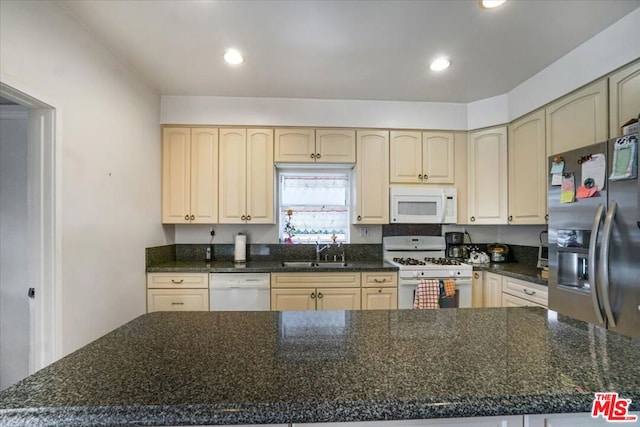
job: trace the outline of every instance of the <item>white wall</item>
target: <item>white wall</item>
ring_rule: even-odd
[[[166,244],[168,240],[160,223],[160,159],[159,96],[134,74],[104,45],[53,2],[17,2],[1,1],[0,6],[0,76],[4,81],[36,98],[49,102],[56,108],[57,143],[61,145],[59,194],[61,222],[61,257],[62,353],[68,353],[145,312],[145,280],[144,247]]]
[[[27,208],[27,159],[28,115],[26,107],[12,106],[0,106],[0,293],[0,391],[29,375],[29,307],[27,292],[29,285],[25,279],[28,266],[27,239],[28,235]]]

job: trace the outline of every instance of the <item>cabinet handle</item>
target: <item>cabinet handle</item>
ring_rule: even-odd
[[[422,180],[423,179],[423,175],[421,174],[418,175],[419,180]]]
[[[423,177],[424,180],[428,180],[428,175],[425,174]]]
[[[241,218],[241,220],[246,220],[246,216],[244,215],[242,215]]]
[[[246,220],[250,221],[252,219],[250,215],[247,215],[246,218]]]
[[[545,220],[548,221],[549,217],[549,216],[547,213],[545,216]]]
[[[189,215],[185,215],[185,220],[189,221],[187,220],[189,220]]]
[[[470,219],[470,221],[475,222],[475,216],[472,216]]]
[[[322,299],[323,298],[323,294],[320,292],[318,292],[318,299]]]
[[[320,153],[316,153],[316,159],[320,159],[321,158],[321,154]]]
[[[510,223],[513,219],[513,216],[511,215],[509,215],[508,220]]]
[[[313,154],[310,154],[310,157],[313,159],[315,159],[315,154],[311,153]]]
[[[190,217],[191,220],[195,220],[195,215],[192,214]]]
[[[357,217],[358,222],[359,221],[363,220],[362,219],[362,218],[359,214]]]
[[[478,273],[474,273],[474,278],[479,279],[479,274]]]
[[[316,296],[315,292],[312,292],[311,294],[311,298],[314,299],[316,298]]]
[[[173,302],[170,304],[175,305],[184,305],[184,303],[182,302]]]
[[[386,281],[386,279],[384,278],[381,280],[375,279],[374,277],[374,281],[377,283],[385,283]]]
[[[178,281],[177,281],[174,279],[170,280],[173,282],[171,283],[178,284],[182,284],[184,281],[184,279],[182,279]]]
[[[528,291],[527,289],[523,289],[524,293],[531,296],[535,295],[536,292],[534,291]]]
[[[382,289],[379,289],[378,292],[381,293],[382,291]]]

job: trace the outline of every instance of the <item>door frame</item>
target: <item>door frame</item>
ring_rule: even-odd
[[[59,111],[46,95],[25,87],[10,77],[0,73],[0,95],[29,109],[28,128],[28,232],[28,275],[29,287],[35,288],[36,298],[29,301],[30,330],[29,373],[31,374],[62,357],[61,296],[61,217],[60,213],[61,195],[61,157]]]

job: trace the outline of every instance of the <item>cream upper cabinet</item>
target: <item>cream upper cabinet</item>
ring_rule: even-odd
[[[275,162],[284,163],[356,163],[356,152],[355,131],[347,129],[294,129],[275,129]]]
[[[547,205],[547,187],[545,129],[545,110],[540,110],[513,122],[508,128],[508,140],[509,214],[508,218],[509,224],[546,224]]]
[[[640,115],[640,62],[636,62],[620,70],[609,77],[609,103],[610,113],[609,124],[610,138],[613,138],[621,134],[621,127],[631,119],[636,118]]]
[[[470,224],[506,224],[508,215],[507,154],[507,127],[498,127],[469,133],[468,158],[468,212]]]
[[[502,276],[494,273],[484,272],[483,289],[483,307],[501,307],[502,303]]]
[[[218,153],[218,128],[185,128],[164,127],[162,141],[162,223],[216,223],[218,218],[217,175]]]
[[[454,133],[407,131],[390,131],[390,183],[454,183]]]
[[[422,132],[422,163],[423,181],[426,183],[454,183],[454,133],[430,132]]]
[[[607,79],[603,79],[576,91],[550,104],[545,108],[546,120],[547,152],[549,156],[604,141],[608,138],[608,116],[607,107],[608,103],[607,90]]]
[[[454,142],[455,148],[454,153],[455,157],[454,166],[454,180],[457,191],[457,197],[458,201],[457,210],[457,224],[469,224],[468,205],[468,160],[467,156],[468,148],[468,134],[465,132],[456,132],[454,135]]]
[[[389,131],[357,130],[357,149],[358,155],[356,165],[355,200],[354,219],[353,223],[362,225],[373,224],[389,224]]]
[[[273,195],[274,179],[273,152],[273,131],[269,129],[220,129],[219,205],[219,211],[220,223],[247,223],[266,224],[274,222],[274,199]]]

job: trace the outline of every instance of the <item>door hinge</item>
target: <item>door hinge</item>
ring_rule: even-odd
[[[34,297],[35,299],[35,288],[29,288],[28,291],[28,297],[33,299]]]

